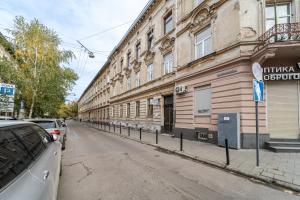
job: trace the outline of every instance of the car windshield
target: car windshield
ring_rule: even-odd
[[[42,127],[42,128],[47,129],[56,128],[55,122],[53,121],[31,121],[35,123],[36,123]]]

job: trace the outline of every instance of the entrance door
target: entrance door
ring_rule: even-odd
[[[268,128],[271,138],[284,139],[299,139],[299,85],[298,81],[269,81],[267,84],[267,105],[268,111],[267,109],[268,121]]]
[[[168,133],[170,133],[172,132],[173,124],[173,95],[169,96],[165,96],[164,99],[164,131]]]

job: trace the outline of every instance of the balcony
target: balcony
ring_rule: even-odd
[[[289,23],[279,24],[275,25],[267,31],[257,39],[258,43],[256,47],[254,48],[254,52],[257,52],[269,45],[274,43],[287,42],[300,42],[300,22],[296,22],[298,23]]]

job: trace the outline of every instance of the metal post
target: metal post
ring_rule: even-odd
[[[130,127],[128,125],[128,138],[130,135]]]
[[[121,134],[121,129],[122,127],[120,122],[120,124],[120,136]]]
[[[225,141],[226,155],[226,164],[229,165],[230,165],[229,151],[228,140],[226,137]]]
[[[140,128],[140,133],[139,131],[140,135],[140,141],[142,138],[142,128]]]
[[[181,131],[180,136],[180,151],[183,151],[183,135]]]
[[[110,123],[108,123],[109,129],[109,133],[110,131]]]
[[[114,128],[114,134],[115,132],[115,124],[113,124]]]
[[[258,114],[258,103],[256,100],[255,104],[256,120],[256,166],[259,166],[259,129]]]
[[[158,130],[156,130],[156,144],[158,144]]]
[[[100,122],[101,126],[101,131],[102,129],[102,121]]]

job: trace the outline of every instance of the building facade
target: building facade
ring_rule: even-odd
[[[252,64],[256,62],[260,64],[264,71],[263,76],[266,88],[265,93],[265,101],[259,104],[259,125],[261,146],[271,139],[278,139],[299,140],[300,124],[299,72],[300,68],[300,0],[260,0],[256,1],[242,0],[151,0],[111,54],[108,60],[85,91],[79,101],[79,117],[83,119],[105,120],[109,122],[134,127],[160,131],[177,135],[183,132],[184,138],[217,143],[218,139],[218,116],[223,113],[239,113],[239,135],[242,148],[255,148],[255,106],[252,95]],[[101,110],[106,110],[105,116]]]

